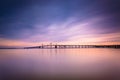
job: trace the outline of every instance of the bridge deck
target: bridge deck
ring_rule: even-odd
[[[28,47],[24,47],[28,49],[29,48],[36,48],[47,49],[50,48],[48,49],[53,49],[57,48],[55,49],[59,48],[57,49],[64,48],[120,48],[120,45],[42,45],[42,46]]]

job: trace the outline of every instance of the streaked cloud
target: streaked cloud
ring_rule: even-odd
[[[111,42],[111,44],[118,44],[120,40],[120,26],[119,19],[120,19],[119,15],[120,11],[119,8],[120,8],[119,4],[120,2],[117,0],[105,0],[107,1],[99,0],[64,0],[66,1],[60,0],[54,0],[48,1],[50,0],[44,1],[45,0],[36,1],[30,0],[18,1],[14,0],[10,2],[6,0],[0,3],[1,4],[0,9],[1,10],[0,17],[0,46],[28,46],[41,45],[42,43],[47,44],[51,42],[55,43],[66,44],[66,43],[71,44],[99,44]]]

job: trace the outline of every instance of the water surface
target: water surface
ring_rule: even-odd
[[[0,77],[3,78],[7,76],[8,77],[24,76],[31,77],[31,76],[36,77],[44,77],[48,78],[53,77],[58,77],[63,78],[61,77],[72,78],[95,78],[97,77],[102,78],[106,77],[113,78],[119,78],[120,72],[120,49],[106,49],[108,48],[100,49],[94,48],[91,48],[87,49],[1,49],[0,52]]]

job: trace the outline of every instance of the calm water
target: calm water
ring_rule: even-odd
[[[93,77],[103,77],[120,78],[120,49],[100,49],[94,48],[96,49],[89,48],[91,49],[6,49],[0,50],[0,80],[6,77],[24,76],[29,76],[29,77],[33,76],[40,77],[65,77],[69,78],[74,77],[74,78],[85,77],[89,78]]]

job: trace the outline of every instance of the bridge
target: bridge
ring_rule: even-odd
[[[120,48],[120,45],[56,45],[58,44],[54,45],[44,45],[42,44],[41,46],[37,46],[29,47],[24,47],[24,49],[32,49],[36,48],[43,49],[69,49],[72,48],[70,49],[79,48]]]

